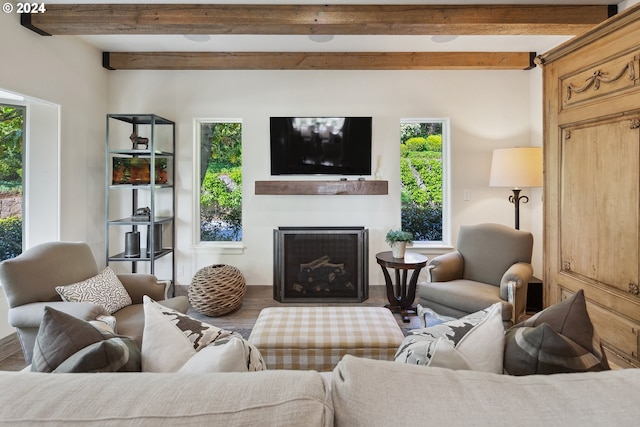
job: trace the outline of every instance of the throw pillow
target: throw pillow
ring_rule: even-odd
[[[31,370],[37,372],[104,372],[127,371],[140,371],[141,358],[139,349],[133,340],[115,335],[105,328],[100,330],[88,322],[47,306],[44,310],[43,318],[36,339],[32,361]]]
[[[247,361],[251,356],[247,353],[252,350],[250,346],[245,345],[244,340],[235,336],[230,336],[227,341],[221,340],[215,342],[205,347],[193,355],[178,371],[184,373],[227,372],[240,372],[247,371]]]
[[[455,320],[454,317],[440,315],[431,309],[418,304],[417,306],[416,313],[419,318],[421,322],[422,328],[424,328],[432,326],[449,321]]]
[[[500,303],[496,303],[488,308],[456,320],[446,322],[430,327],[410,331],[408,336],[404,339],[395,356],[395,361],[428,366],[434,366],[455,369],[463,369],[499,373],[503,373],[504,329],[502,322],[502,308]]]
[[[257,348],[237,334],[200,321],[170,308],[160,305],[147,296],[143,297],[145,322],[142,341],[142,370],[146,372],[217,372],[256,371],[266,369],[262,356]]]
[[[106,267],[105,270],[97,275],[84,281],[64,286],[57,286],[55,289],[64,301],[71,302],[90,302],[101,306],[110,314],[133,303],[128,293],[116,275],[110,267]]]
[[[508,329],[505,335],[504,372],[513,375],[545,374],[596,371],[609,370],[609,366],[599,338],[588,315],[583,291],[581,289],[571,297],[540,312],[528,319]]]

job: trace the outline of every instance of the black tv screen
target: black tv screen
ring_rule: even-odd
[[[354,175],[371,175],[372,117],[270,117],[271,175],[319,174]]]

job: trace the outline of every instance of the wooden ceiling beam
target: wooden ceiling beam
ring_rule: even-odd
[[[113,70],[490,70],[524,70],[534,67],[535,53],[523,52],[362,52],[355,53],[339,52],[211,52],[104,52],[103,57],[103,67]]]
[[[576,35],[591,28],[617,12],[616,6],[598,5],[368,5],[257,5],[235,4],[105,4],[47,4],[45,13],[22,14],[22,25],[44,35],[183,34],[241,34],[296,35],[324,34],[337,35]]]

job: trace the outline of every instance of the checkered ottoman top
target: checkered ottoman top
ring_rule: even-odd
[[[261,351],[269,369],[312,369],[322,371],[332,370],[344,354],[387,360],[392,360],[398,347],[404,338],[402,332],[393,316],[388,309],[381,307],[275,307],[262,310],[248,340]]]

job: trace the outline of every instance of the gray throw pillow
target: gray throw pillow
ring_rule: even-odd
[[[104,372],[127,371],[140,371],[141,361],[140,350],[131,338],[117,336],[107,331],[102,332],[88,322],[50,307],[45,307],[42,321],[36,339],[32,361],[31,370],[35,372]]]
[[[505,373],[513,375],[548,374],[576,372],[601,371],[610,369],[599,338],[596,333],[587,311],[583,291],[581,290],[571,297],[540,312],[528,319],[508,329],[505,334],[504,369]]]

